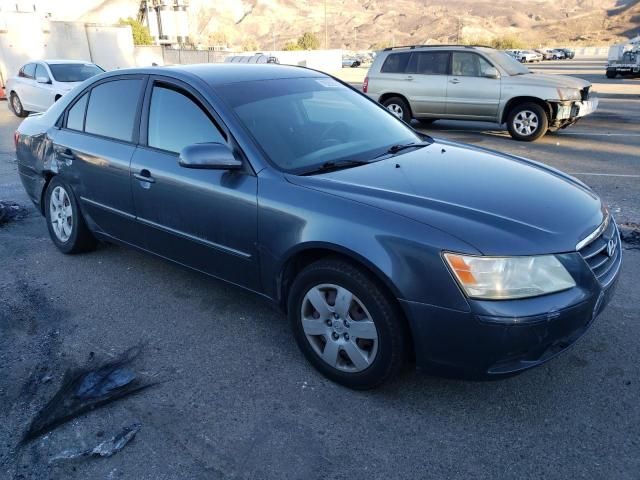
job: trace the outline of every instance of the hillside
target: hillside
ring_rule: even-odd
[[[326,0],[329,48],[365,49],[373,45],[410,44],[432,42],[455,42],[459,39],[468,40],[486,39],[496,36],[509,36],[518,37],[531,46],[558,44],[609,44],[621,38],[640,34],[640,0],[397,0],[393,2],[378,0]],[[279,48],[305,31],[315,32],[324,44],[324,0],[198,0],[191,0],[189,10],[191,37],[198,43],[209,44],[210,34],[217,32],[217,37],[225,37],[231,45],[239,45],[248,40],[255,40],[261,49]],[[139,2],[132,0],[57,0],[53,17],[94,22],[112,22],[123,16],[136,16]]]

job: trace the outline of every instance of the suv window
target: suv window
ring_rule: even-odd
[[[132,141],[133,131],[142,83],[142,79],[121,79],[100,84],[91,90],[86,116],[85,127],[86,132],[125,141]]]
[[[88,97],[88,93],[85,93],[73,106],[68,112],[66,126],[67,128],[79,131],[83,131],[84,123],[85,111]]]
[[[443,51],[433,52],[414,52],[411,57],[409,64],[407,68],[407,72],[412,73],[428,75],[446,75],[448,71],[449,53]]]
[[[483,77],[487,69],[493,66],[480,56],[474,53],[466,52],[452,52],[452,75],[457,76]]]
[[[44,77],[48,79],[49,79],[49,75],[47,71],[43,65],[39,64],[36,65],[35,74],[35,78]]]
[[[172,152],[179,153],[184,147],[197,143],[214,142],[225,143],[224,137],[203,109],[188,96],[173,89],[161,86],[153,86],[149,112],[148,131],[148,146]]]
[[[381,69],[381,73],[404,73],[409,62],[411,55],[410,51],[405,53],[393,53],[388,56],[384,62]]]
[[[35,76],[35,64],[33,63],[29,63],[31,64],[26,64],[21,70],[19,76],[26,78],[31,78],[32,80]]]

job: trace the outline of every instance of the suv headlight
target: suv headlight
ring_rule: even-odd
[[[472,256],[450,253],[444,253],[444,258],[461,286],[468,296],[473,298],[495,300],[513,299],[537,296],[565,290],[576,285],[574,280],[564,267],[555,256],[549,255],[522,257],[494,257]]]
[[[581,100],[581,94],[579,89],[571,88],[557,88],[559,99],[564,101],[569,100]]]

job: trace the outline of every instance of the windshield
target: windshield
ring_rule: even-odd
[[[394,145],[422,142],[417,134],[403,123],[366,98],[328,77],[314,77],[243,82],[216,87],[231,106],[246,128],[276,166],[283,170],[294,173],[303,173],[328,162],[351,160],[365,161],[372,160]]]
[[[500,66],[509,75],[518,75],[531,73],[529,69],[509,55],[504,52],[491,49],[486,49],[482,52],[496,64]]]
[[[92,64],[75,64],[49,64],[52,75],[57,82],[80,82],[105,71],[96,65]]]

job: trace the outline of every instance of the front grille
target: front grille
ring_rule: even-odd
[[[585,101],[589,99],[590,91],[591,86],[582,89],[581,90],[581,97],[582,101]]]
[[[603,287],[607,287],[614,279],[618,270],[621,258],[621,244],[618,230],[614,221],[611,217],[602,233],[589,243],[583,246],[579,251],[583,258],[589,266]]]

